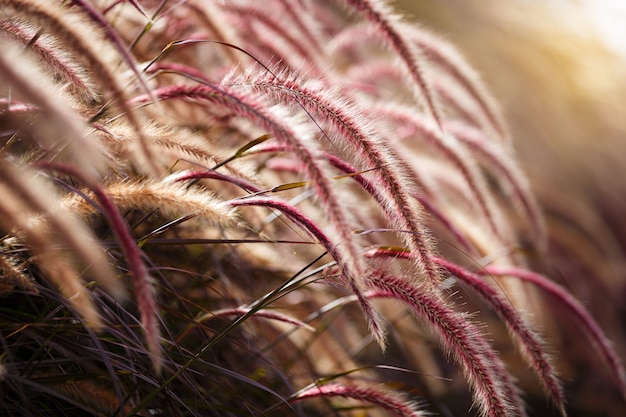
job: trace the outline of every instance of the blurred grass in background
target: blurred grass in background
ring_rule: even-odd
[[[551,237],[548,265],[536,265],[568,286],[604,325],[624,359],[624,329],[626,325],[626,266],[624,254],[626,250],[626,28],[626,2],[602,1],[526,1],[456,0],[419,1],[404,0],[395,2],[405,13],[453,43],[479,72],[501,105],[512,134],[517,153],[546,214]],[[586,368],[585,357],[589,352],[576,343],[575,331],[569,341],[567,336],[561,341],[558,356],[574,358],[581,364],[578,369],[569,369],[564,376],[576,389],[570,400],[587,413],[604,408],[609,400],[595,386],[594,377]],[[626,411],[623,404],[616,404],[615,415]]]
[[[591,9],[600,9],[602,1],[591,2],[569,1],[525,1],[445,0],[422,2],[398,1],[397,5],[419,17],[421,22],[456,45],[478,70],[503,106],[521,158],[528,162],[527,169],[538,183],[549,177],[563,186],[595,188],[610,185],[624,187],[624,176],[607,176],[607,171],[624,170],[624,135],[626,128],[626,52],[622,55],[610,48],[617,38],[603,38],[601,28],[617,24],[607,20],[602,22],[592,14]],[[626,28],[623,40],[626,49]]]

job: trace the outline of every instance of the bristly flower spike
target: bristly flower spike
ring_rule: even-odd
[[[477,129],[459,122],[451,122],[445,124],[447,130],[452,134],[476,156],[492,172],[497,175],[498,179],[510,186],[514,205],[522,217],[528,220],[532,229],[532,237],[540,253],[545,252],[547,247],[547,232],[545,222],[538,204],[530,189],[528,180],[509,153],[496,144],[490,141]]]
[[[124,42],[113,28],[96,8],[84,0],[71,0],[71,2],[83,10],[96,25],[102,28],[107,37],[115,47],[123,58],[126,63],[134,74],[146,93],[151,95],[151,91],[144,76],[140,71],[134,59]]]
[[[486,183],[470,153],[459,143],[458,139],[447,132],[441,133],[427,120],[414,112],[411,108],[398,105],[383,105],[370,108],[371,113],[384,114],[387,120],[414,132],[416,136],[441,154],[443,158],[455,167],[456,171],[460,173],[467,184],[478,206],[477,210],[481,213],[494,235],[503,242],[507,242],[507,229],[497,206],[488,191]]]
[[[326,250],[336,262],[342,272],[343,277],[348,281],[346,284],[354,293],[364,314],[369,327],[374,337],[382,349],[386,347],[385,332],[382,322],[382,318],[378,314],[373,308],[371,304],[363,294],[359,284],[351,278],[352,274],[351,266],[346,261],[340,250],[318,226],[316,223],[311,220],[295,207],[279,200],[262,197],[248,197],[234,200],[229,203],[234,207],[243,206],[254,206],[265,207],[278,210],[290,219],[310,233]]]
[[[427,58],[432,62],[439,65],[451,75],[471,96],[479,106],[488,120],[491,127],[495,132],[502,143],[509,145],[511,140],[506,130],[505,125],[495,103],[495,101],[485,87],[479,75],[474,71],[461,54],[451,45],[439,39],[418,26],[408,26],[406,29],[407,37],[417,44]]]
[[[90,30],[90,26],[79,20],[65,8],[55,3],[51,3],[39,0],[6,0],[2,5],[7,11],[11,11],[19,16],[25,16],[38,23],[46,29],[64,41],[65,48],[73,51],[77,60],[86,62],[93,73],[93,81],[97,83],[112,96],[116,104],[122,111],[136,134],[142,159],[141,164],[138,168],[146,170],[153,174],[158,173],[157,164],[145,137],[140,119],[126,103],[127,94],[117,75],[110,67],[92,42],[87,42],[79,29]],[[92,114],[86,117],[95,117]],[[149,97],[155,97],[151,93]]]
[[[306,133],[296,131],[282,120],[271,107],[249,95],[240,94],[223,87],[217,87],[207,83],[200,86],[175,86],[154,90],[155,95],[160,99],[193,99],[220,105],[238,115],[255,122],[281,142],[288,145],[297,158],[302,162],[302,168],[310,182],[316,196],[325,210],[339,236],[339,240],[343,248],[341,255],[335,254],[341,261],[343,275],[349,288],[357,295],[369,326],[380,347],[384,349],[386,344],[382,320],[362,294],[361,286],[365,278],[361,258],[358,253],[351,229],[348,224],[347,215],[340,201],[333,191],[329,180],[320,161],[305,143]],[[138,103],[147,102],[148,96],[138,96],[132,101]]]
[[[262,94],[268,94],[284,104],[294,106],[301,105],[311,117],[319,115],[319,121],[315,121],[322,130],[328,125],[330,132],[325,136],[338,148],[348,145],[356,154],[358,159],[365,169],[372,169],[371,173],[381,185],[367,191],[375,193],[381,208],[397,229],[413,232],[402,236],[406,243],[416,255],[416,265],[420,273],[435,287],[439,284],[439,273],[431,261],[432,251],[427,232],[423,226],[419,206],[411,203],[411,185],[406,179],[411,177],[409,169],[394,149],[381,137],[364,123],[357,107],[342,99],[330,89],[303,82],[297,78],[283,72],[276,71],[271,74],[260,73],[257,77],[246,74],[240,77],[227,77],[223,83],[236,86],[248,87]]]
[[[423,101],[428,112],[441,131],[443,120],[426,74],[421,66],[423,59],[412,41],[405,36],[407,26],[391,9],[385,0],[340,0],[340,3],[344,3],[356,12],[364,16],[380,31],[381,39],[385,41],[403,61],[406,67],[411,83],[413,94],[418,101]]]
[[[390,394],[387,390],[380,390],[368,387],[364,387],[334,383],[331,383],[323,385],[319,385],[299,391],[291,401],[295,402],[318,397],[340,397],[352,399],[368,403],[388,412],[392,415],[398,417],[420,417],[426,415],[417,410],[415,405],[402,399],[395,395]]]
[[[224,7],[226,11],[234,13],[242,20],[244,25],[248,27],[252,24],[256,22],[263,26],[262,32],[271,31],[269,38],[272,43],[266,42],[271,45],[276,45],[271,49],[276,51],[275,59],[279,59],[283,62],[291,62],[293,57],[297,57],[299,62],[304,62],[308,70],[318,72],[321,64],[317,63],[319,54],[315,51],[303,44],[301,40],[290,33],[287,26],[285,26],[281,20],[263,10],[256,7],[227,3]]]
[[[6,184],[4,176],[0,171],[0,191],[4,197],[0,201],[0,226],[5,230],[13,230],[25,244],[29,247],[31,254],[39,258],[36,262],[45,275],[46,279],[53,283],[86,324],[98,330],[102,330],[104,326],[102,319],[88,291],[83,284],[80,275],[65,256],[61,253],[56,245],[56,240],[52,239],[51,233],[33,222],[29,214],[38,208],[27,201],[22,201],[19,195],[20,189],[27,188],[31,190],[34,186],[32,181],[17,188],[10,182]],[[6,280],[4,276],[0,282],[4,284]]]
[[[435,262],[472,289],[500,316],[507,326],[511,335],[517,340],[517,346],[530,366],[534,369],[545,389],[563,416],[567,415],[565,408],[565,397],[555,369],[550,358],[547,354],[542,340],[528,325],[519,311],[516,311],[509,301],[504,298],[501,294],[490,286],[479,276],[451,262],[440,257],[434,257]],[[369,257],[386,257],[406,259],[410,259],[412,254],[399,248],[376,248],[370,250],[365,254]]]
[[[469,321],[467,315],[455,312],[441,296],[432,294],[413,284],[403,277],[391,277],[383,274],[368,281],[372,291],[366,294],[371,298],[390,298],[400,301],[411,309],[416,318],[428,323],[438,336],[446,351],[453,354],[453,358],[458,362],[473,390],[475,402],[483,417],[498,417],[525,416],[525,410],[516,388],[509,374],[501,361],[479,330]]]
[[[612,347],[610,342],[605,335],[603,331],[596,321],[582,304],[566,291],[563,287],[539,274],[521,268],[510,266],[487,266],[478,273],[497,276],[511,276],[533,284],[553,297],[581,324],[581,329],[593,342],[601,358],[606,364],[608,369],[615,380],[618,389],[623,398],[626,400],[626,372],[620,358]]]
[[[81,100],[88,101],[97,99],[97,95],[84,69],[77,65],[72,65],[71,60],[66,56],[67,52],[63,51],[54,40],[49,37],[42,34],[35,40],[37,33],[34,28],[29,25],[24,25],[17,21],[2,21],[0,24],[0,29],[24,46],[32,53],[57,77],[66,83],[66,87],[73,96],[77,97]]]
[[[130,233],[129,226],[116,206],[97,183],[71,166],[51,163],[43,164],[40,166],[73,176],[86,185],[96,196],[103,211],[119,241],[129,266],[135,295],[151,358],[155,371],[160,374],[163,362],[160,344],[160,336],[158,306],[153,282],[142,259],[141,251]]]

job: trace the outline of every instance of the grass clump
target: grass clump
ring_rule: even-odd
[[[534,314],[545,310],[542,291],[557,299],[587,334],[614,378],[604,384],[619,395],[626,394],[622,364],[597,322],[568,291],[529,266],[546,256],[547,234],[540,209],[510,147],[511,141],[497,108],[477,75],[453,47],[399,17],[385,1],[254,1],[116,2],[11,0],[0,5],[0,76],[0,120],[2,145],[0,157],[0,278],[1,406],[7,415],[130,416],[396,415],[411,416],[473,410],[480,416],[521,416],[531,414],[515,381],[518,358],[497,353],[516,346],[557,414],[569,414],[562,384]]]

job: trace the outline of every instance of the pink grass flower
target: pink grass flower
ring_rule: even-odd
[[[497,276],[511,276],[533,284],[554,298],[563,307],[569,312],[571,316],[579,322],[581,330],[590,338],[597,350],[600,357],[605,363],[610,373],[614,379],[618,389],[624,399],[626,400],[626,374],[622,362],[601,328],[598,324],[581,303],[577,300],[566,290],[558,284],[539,274],[521,268],[501,266],[488,266],[479,273]]]
[[[417,417],[426,415],[419,411],[415,405],[402,399],[386,390],[380,390],[350,385],[344,385],[334,383],[312,387],[299,392],[293,399],[293,402],[320,397],[340,397],[352,399],[371,404],[383,410],[387,411],[392,415],[399,417]]]

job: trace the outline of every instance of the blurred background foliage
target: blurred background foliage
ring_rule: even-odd
[[[591,201],[600,194],[604,199],[626,187],[625,147],[626,117],[626,27],[621,32],[623,45],[620,51],[619,9],[626,18],[626,4],[613,11],[610,1],[538,1],[446,0],[419,2],[404,0],[396,4],[417,17],[419,21],[456,45],[478,70],[502,106],[514,138],[518,153],[539,192],[545,186],[558,188],[558,194],[569,192],[584,192]],[[622,221],[619,230],[626,231]]]
[[[534,266],[568,287],[598,318],[625,358],[626,296],[626,82],[626,2],[607,0],[560,0],[542,1],[452,0],[422,1],[402,0],[395,3],[409,18],[419,22],[454,44],[477,70],[502,106],[518,155],[545,212],[551,237],[549,257]],[[586,370],[585,357],[589,352],[576,343],[576,332],[565,331],[556,355],[577,359],[579,368],[564,370],[565,378],[578,388],[570,401],[578,404],[587,413],[602,409],[608,398],[596,389],[596,376]],[[623,405],[616,404],[615,415],[625,411]]]

